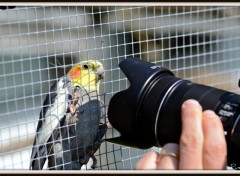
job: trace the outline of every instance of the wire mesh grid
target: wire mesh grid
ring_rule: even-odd
[[[143,60],[161,65],[173,71],[176,76],[199,83],[239,93],[238,83],[240,62],[239,56],[240,52],[240,40],[239,36],[240,26],[240,7],[210,6],[96,6],[43,6],[39,7],[25,6],[16,6],[11,8],[1,7],[0,12],[0,106],[0,169],[29,169],[32,148],[40,112],[43,107],[44,100],[49,92],[50,85],[68,72],[65,68],[79,62],[92,59],[100,61],[103,65],[105,71],[104,80],[100,82],[100,96],[107,111],[109,101],[113,94],[128,87],[128,81],[117,65],[128,56],[133,56]],[[128,170],[133,169],[137,161],[149,150],[159,150],[155,148],[143,150],[102,142],[101,147],[96,151],[95,156],[97,160],[97,170]],[[110,126],[103,139],[119,135],[117,131]],[[92,159],[81,169],[91,169]],[[48,169],[46,163],[43,169]]]

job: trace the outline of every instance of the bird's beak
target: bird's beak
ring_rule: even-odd
[[[104,74],[99,74],[98,77],[99,80],[103,80],[104,78]]]
[[[103,80],[104,78],[104,71],[103,67],[99,67],[101,68],[98,68],[96,74],[97,72],[98,78],[98,80]]]

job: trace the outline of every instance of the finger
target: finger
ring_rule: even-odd
[[[202,156],[203,140],[202,119],[202,109],[200,105],[197,101],[193,100],[188,100],[182,104],[182,131],[180,139],[180,152],[179,169],[201,169],[203,168],[202,163]]]
[[[164,153],[172,153],[176,154],[177,157],[179,154],[179,148],[177,144],[173,143],[169,143],[165,145],[164,145],[161,151],[159,156],[160,158],[159,162],[157,164],[157,169],[168,169],[173,170],[174,168],[174,170],[178,169],[178,158],[172,156],[166,155],[161,155],[161,154],[164,150]]]
[[[226,169],[226,162],[227,150],[223,127],[222,123],[218,116],[212,111],[207,110],[203,112],[203,130],[204,134],[203,155],[203,165],[204,169]]]
[[[152,151],[151,151],[147,153],[140,159],[140,161],[136,164],[135,169],[140,170],[142,169],[147,170],[155,170],[157,165],[157,158],[158,154],[156,152]]]

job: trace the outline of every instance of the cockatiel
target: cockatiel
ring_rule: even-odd
[[[99,97],[99,82],[103,77],[103,67],[100,62],[92,60],[87,60],[74,65],[67,74],[67,76],[61,78],[51,86],[51,91],[57,91],[49,94],[44,102],[44,107],[40,114],[40,119],[38,125],[32,152],[30,167],[30,169],[42,169],[47,157],[48,157],[48,163],[49,169],[80,169],[82,165],[88,162],[88,156],[92,157],[92,147],[101,141],[98,134],[106,132],[107,128],[105,128],[103,132],[98,131],[101,127],[100,121],[100,117],[105,115],[103,103],[101,101]],[[58,99],[59,93],[58,85],[65,90],[63,94],[66,100],[63,103],[65,108],[59,109],[59,103]],[[68,83],[63,87],[61,83],[63,79]],[[57,119],[58,123],[52,124],[51,119]],[[46,127],[51,128],[50,132],[46,133]],[[54,112],[53,108],[55,108],[56,113],[51,113]],[[49,101],[49,97],[51,97]]]
[[[99,96],[99,82],[95,82],[94,78],[96,74],[92,71],[96,66],[84,64],[83,68],[80,72],[79,67],[72,68],[68,74],[69,78],[70,77],[76,78],[74,82],[74,87],[75,87],[73,96],[74,101],[70,106],[78,111],[71,117],[66,119],[63,126],[61,130],[61,142],[56,142],[49,156],[49,169],[55,169],[60,170],[64,169],[73,170],[77,170],[81,169],[82,165],[88,163],[90,156],[94,162],[92,168],[96,167],[96,159],[94,156],[94,154],[100,146],[102,138],[106,132],[107,126],[104,122],[100,124],[100,117],[105,117],[105,112],[104,105]],[[76,75],[81,74],[84,79],[81,80],[89,83],[88,84],[84,84],[78,81]],[[99,80],[103,78],[103,74],[97,74]],[[100,64],[96,67],[100,70],[104,70]],[[58,139],[54,141],[60,141]],[[89,75],[90,78],[86,77]]]

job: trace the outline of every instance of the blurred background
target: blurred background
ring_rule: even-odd
[[[167,68],[174,72],[175,76],[203,84],[234,92],[239,93],[238,82],[240,75],[240,8],[236,6],[162,6],[27,6],[0,6],[0,170],[29,169],[31,150],[34,138],[40,110],[50,86],[57,78],[65,74],[64,66],[70,66],[83,60],[96,59],[103,63],[105,70],[105,77],[100,86],[101,95],[107,108],[110,99],[115,93],[128,87],[128,82],[125,76],[118,67],[119,62],[129,56],[133,56],[143,60],[158,64]],[[104,142],[96,154],[98,161],[97,170],[132,170],[137,161],[149,150],[159,150],[155,147],[148,150],[141,150]],[[118,132],[114,128],[109,128],[105,137],[117,136]],[[91,160],[88,165],[82,167],[82,169],[91,169]]]

